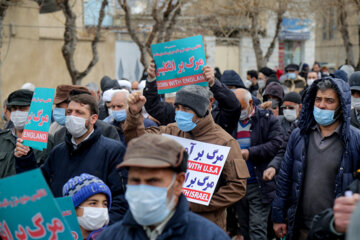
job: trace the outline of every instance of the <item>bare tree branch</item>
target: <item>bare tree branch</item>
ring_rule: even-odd
[[[100,9],[98,22],[96,28],[95,35],[93,39],[91,44],[92,50],[92,58],[89,63],[85,70],[81,72],[76,69],[74,58],[74,54],[76,49],[78,38],[77,40],[76,21],[76,15],[73,11],[68,0],[58,0],[58,5],[62,10],[65,16],[64,44],[62,48],[62,53],[66,63],[67,68],[71,77],[73,84],[80,85],[83,78],[88,74],[98,61],[97,45],[100,40],[101,34],[101,30],[102,22],[105,16],[105,8],[109,2],[107,0],[103,0]]]
[[[118,0],[120,5],[125,13],[125,20],[127,29],[129,34],[132,39],[138,46],[141,54],[140,61],[143,65],[145,69],[147,68],[146,53],[151,56],[151,45],[156,38],[158,42],[162,42],[164,39],[169,40],[176,22],[176,18],[180,13],[179,7],[181,8],[179,0],[164,0],[160,5],[159,0],[153,0],[151,11],[151,15],[154,21],[151,31],[146,36],[143,41],[141,41],[132,25],[132,19],[129,7],[126,0]]]
[[[355,66],[352,46],[353,46],[350,40],[350,37],[348,29],[347,17],[346,6],[344,0],[337,0],[338,8],[338,20],[339,30],[344,43],[345,50],[348,63],[349,64],[353,66]]]

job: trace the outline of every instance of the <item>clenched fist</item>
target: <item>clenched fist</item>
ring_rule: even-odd
[[[136,114],[140,113],[142,108],[146,102],[146,98],[143,96],[142,96],[140,92],[134,92],[128,96],[128,103],[129,109],[132,114]]]

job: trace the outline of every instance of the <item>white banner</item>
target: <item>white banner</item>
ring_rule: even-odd
[[[184,147],[189,154],[188,167],[186,174],[186,179],[183,188],[183,194],[187,197],[188,201],[208,206],[212,197],[224,165],[230,150],[230,147],[221,146],[183,138],[165,134],[162,135],[174,139]]]

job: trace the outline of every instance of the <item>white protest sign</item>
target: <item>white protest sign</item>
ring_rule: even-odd
[[[166,134],[162,135],[174,139],[184,147],[189,154],[188,167],[185,182],[183,186],[183,194],[187,197],[188,201],[208,206],[212,197],[224,165],[230,150],[230,147],[222,146],[174,136]]]

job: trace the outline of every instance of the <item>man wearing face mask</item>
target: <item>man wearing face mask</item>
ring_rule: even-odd
[[[247,180],[247,189],[246,196],[235,206],[239,221],[241,234],[246,239],[267,239],[267,223],[275,190],[275,181],[263,181],[263,173],[269,163],[276,154],[282,143],[281,129],[280,124],[276,117],[270,111],[254,106],[250,92],[244,89],[237,89],[234,92],[241,104],[242,108],[239,118],[238,125],[233,131],[233,136],[238,142],[241,148],[243,158],[246,160],[247,166],[251,176]]]
[[[282,108],[283,110],[283,115],[277,116],[280,123],[282,131],[282,135],[285,142],[285,140],[287,135],[291,132],[294,127],[292,124],[298,124],[298,118],[299,118],[302,106],[301,101],[301,95],[295,92],[291,92],[286,94],[283,100]],[[267,169],[264,171],[263,178],[266,181],[274,180],[273,179],[280,167],[283,156],[283,154],[280,155],[278,151],[279,157],[275,157],[268,165]]]
[[[264,102],[261,106],[262,108],[271,110],[276,117],[282,114],[280,107],[282,104],[283,99],[284,95],[284,91],[280,83],[276,82],[271,82],[265,89],[263,93],[263,102]]]
[[[21,137],[25,124],[30,107],[31,102],[33,94],[33,92],[29,90],[25,89],[21,89],[13,92],[8,96],[7,103],[7,107],[11,111],[10,118],[14,126],[9,129],[0,130],[0,178],[6,177],[14,174],[20,172],[20,167],[15,163],[14,153],[16,145],[16,139]],[[49,134],[47,148],[42,151],[35,150],[31,149],[34,154],[34,160],[40,164],[44,162],[53,146],[53,136]]]
[[[164,136],[152,134],[146,134],[138,138],[132,140],[129,144],[124,158],[124,162],[118,166],[120,168],[129,167],[129,179],[126,194],[126,198],[129,204],[129,210],[124,217],[123,221],[116,223],[108,228],[99,236],[98,240],[118,239],[131,240],[143,240],[168,239],[178,240],[187,239],[213,239],[220,240],[231,239],[220,228],[213,223],[189,211],[189,204],[186,198],[182,193],[182,187],[185,181],[185,175],[187,167],[188,154],[180,144],[173,140]]]
[[[286,235],[286,239],[306,239],[314,217],[325,209],[333,207],[335,198],[341,195],[354,179],[353,173],[360,167],[360,134],[358,130],[350,126],[350,89],[348,84],[340,79],[328,77],[316,81],[310,86],[305,95],[298,128],[293,131],[287,145],[287,149],[281,164],[280,170],[277,176],[277,189],[272,211],[275,233],[280,238]]]
[[[109,222],[109,210],[111,206],[111,202],[112,196],[109,187],[100,179],[92,175],[84,173],[79,176],[76,176],[68,180],[64,185],[62,191],[64,197],[71,197],[74,205],[83,240],[95,240],[107,226]]]
[[[175,117],[176,123],[169,124],[165,126],[144,128],[141,110],[146,101],[145,97],[137,93],[130,94],[128,100],[129,107],[125,124],[124,130],[127,142],[134,138],[142,135],[146,133],[155,133],[159,134],[163,133],[214,144],[231,147],[230,151],[219,179],[219,183],[208,206],[191,203],[190,207],[192,211],[214,222],[224,229],[226,225],[226,218],[225,209],[241,199],[245,193],[246,178],[248,177],[248,171],[245,162],[243,161],[239,145],[234,139],[219,126],[215,124],[213,119],[209,111],[211,107],[209,99],[208,89],[197,85],[190,85],[182,87],[177,93],[175,101],[176,113]]]
[[[54,146],[64,142],[66,134],[65,121],[66,117],[65,112],[68,106],[70,97],[74,95],[85,93],[91,95],[90,91],[86,88],[82,86],[66,85],[57,85],[54,101],[55,107],[53,110],[53,114],[55,122],[51,124],[49,131],[55,132],[54,137]],[[116,131],[115,127],[103,121],[98,119],[95,124],[100,129],[103,136],[114,139],[120,141],[120,138]]]
[[[296,64],[289,64],[285,69],[287,73],[280,78],[280,82],[289,89],[290,93],[292,91],[294,91],[298,93],[304,89],[306,85],[306,83],[305,79],[300,76],[299,73],[299,66]]]
[[[350,76],[349,83],[351,91],[351,104],[352,108],[351,113],[351,125],[359,129],[360,129],[360,71],[356,71],[358,72],[355,72]]]
[[[86,94],[78,94],[70,98],[66,113],[65,125],[67,134],[64,142],[54,147],[45,162],[41,167],[42,172],[50,187],[54,196],[59,198],[62,194],[62,188],[66,181],[71,178],[85,172],[98,177],[106,183],[111,190],[113,196],[112,201],[112,208],[109,213],[111,222],[121,220],[127,208],[127,204],[124,196],[127,179],[127,172],[124,170],[118,173],[115,168],[122,161],[125,150],[124,145],[120,142],[103,136],[100,129],[95,124],[98,118],[98,104],[93,96]],[[33,154],[22,143],[22,139],[18,139],[15,153],[16,163],[22,165],[24,171],[37,167]]]
[[[80,90],[86,92],[88,91],[88,89],[82,86],[68,85],[58,85],[56,89],[55,95],[53,103],[56,106],[53,110],[53,116],[55,121],[51,124],[49,129],[49,133],[53,135],[64,126],[65,126],[65,111],[68,105],[68,101],[70,96],[70,91],[74,90],[75,89]]]
[[[126,146],[125,139],[125,138],[123,130],[123,125],[125,121],[126,117],[126,111],[128,107],[127,100],[129,93],[127,90],[123,89],[119,90],[114,90],[114,92],[111,98],[110,107],[108,108],[112,110],[112,115],[103,120],[111,124],[116,128],[119,135],[122,143]],[[145,117],[144,122],[145,127],[156,126],[158,125],[146,117]]]

